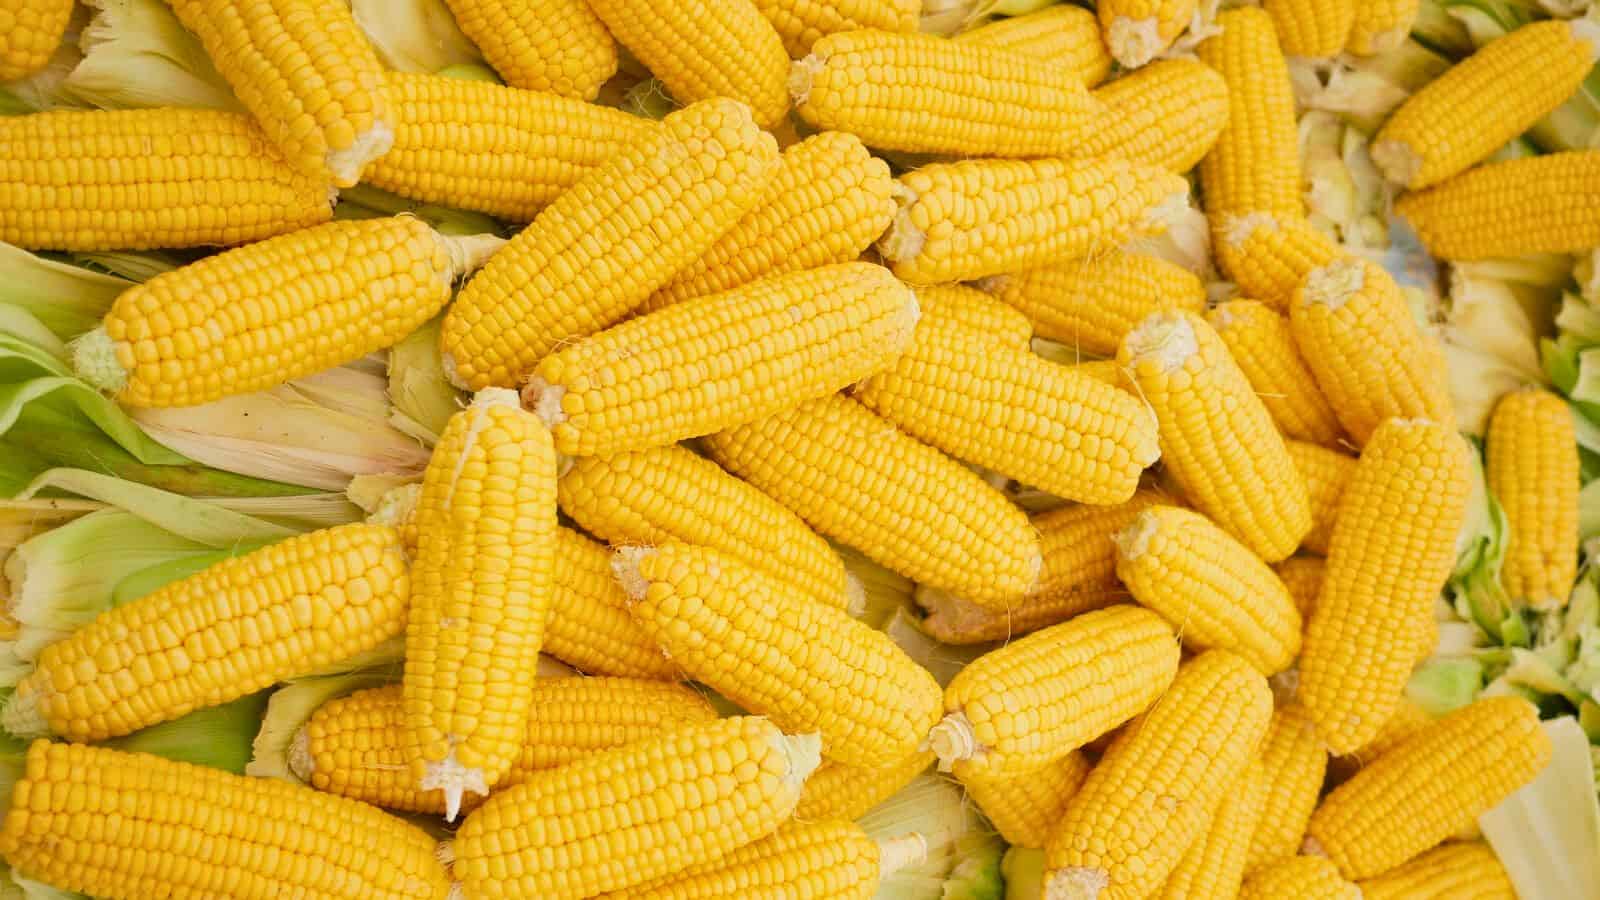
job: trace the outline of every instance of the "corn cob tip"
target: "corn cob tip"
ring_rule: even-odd
[[[792,63],[786,84],[795,106],[803,105],[808,101],[814,78],[824,68],[825,62],[815,54],[811,54]]]
[[[52,733],[40,703],[38,688],[25,679],[6,701],[0,712],[0,727],[14,737],[24,740],[32,740],[50,737]]]
[[[926,234],[912,221],[911,211],[918,198],[918,193],[897,180],[891,189],[891,198],[897,205],[896,213],[884,235],[879,239],[878,248],[885,261],[895,263],[913,258],[920,254],[926,242]]]
[[[422,490],[421,482],[415,482],[390,489],[383,494],[373,512],[367,516],[366,521],[371,524],[399,527],[411,519]]]
[[[864,586],[858,577],[852,572],[847,571],[845,591],[846,595],[846,612],[855,619],[864,615],[867,609],[867,600]]]
[[[330,150],[325,156],[325,163],[337,186],[342,187],[354,186],[360,181],[363,170],[367,164],[385,155],[392,148],[395,136],[392,127],[379,119],[367,130],[357,135],[351,146],[338,150]]]
[[[1386,179],[1403,187],[1410,187],[1420,176],[1423,165],[1423,158],[1405,142],[1397,140],[1381,140],[1372,143],[1368,151],[1374,163]]]
[[[100,390],[117,394],[127,386],[129,374],[127,368],[119,361],[115,343],[102,325],[82,335],[71,343],[73,369],[81,378]]]
[[[820,733],[813,732],[804,734],[791,735],[783,734],[778,737],[779,747],[784,756],[787,766],[784,780],[794,787],[797,793],[806,780],[814,773],[821,763],[821,750],[822,742]]]
[[[964,712],[957,712],[947,715],[931,729],[927,738],[927,745],[938,757],[939,771],[949,773],[956,762],[972,759],[982,754],[984,749],[977,739],[971,722]]]
[[[925,836],[918,832],[910,832],[890,838],[879,843],[879,855],[878,876],[880,880],[904,868],[922,864],[928,860],[929,845]]]
[[[1168,195],[1145,212],[1139,228],[1139,232],[1129,242],[1128,252],[1136,252],[1143,242],[1152,237],[1164,234],[1176,224],[1180,222],[1189,211],[1189,190],[1186,181],[1183,188]]]
[[[1336,310],[1364,288],[1366,274],[1364,264],[1356,258],[1343,258],[1314,270],[1307,275],[1304,288],[1305,302],[1319,303]]]
[[[1591,18],[1581,17],[1570,20],[1569,24],[1575,39],[1588,45],[1591,62],[1600,61],[1600,21]]]
[[[639,569],[644,558],[656,552],[654,548],[643,546],[624,546],[616,549],[612,556],[611,565],[613,576],[621,587],[629,600],[635,602],[643,600],[650,584]]]
[[[567,417],[562,405],[562,400],[567,390],[565,386],[551,384],[536,374],[530,376],[522,391],[522,402],[548,427],[553,427],[565,421]]]
[[[1157,516],[1150,510],[1145,510],[1138,515],[1130,525],[1113,535],[1113,540],[1121,557],[1125,560],[1134,560],[1148,551],[1150,542],[1160,528]]]
[[[1119,16],[1112,21],[1106,33],[1107,46],[1115,60],[1125,68],[1138,68],[1152,61],[1164,46],[1159,33],[1160,23],[1154,17],[1135,19],[1125,16]]]
[[[315,769],[314,759],[310,749],[310,739],[307,724],[303,723],[296,730],[291,739],[287,761],[290,772],[301,782],[309,784]]]
[[[453,281],[471,274],[480,268],[507,243],[507,239],[491,234],[482,234],[455,236],[435,232],[435,236],[445,248],[450,260],[449,280]]]
[[[446,804],[446,821],[453,822],[458,817],[464,796],[468,792],[481,796],[487,796],[490,790],[483,769],[460,765],[453,750],[441,761],[428,763],[424,775],[419,784],[421,790],[441,790]]]
[[[1179,369],[1192,357],[1199,352],[1199,342],[1192,325],[1183,315],[1159,310],[1149,316],[1124,338],[1130,364],[1137,366],[1146,362],[1155,362],[1163,373],[1170,373]]]
[[[1043,900],[1096,900],[1109,885],[1109,874],[1101,869],[1078,867],[1072,867],[1058,870],[1049,874],[1045,889]]]

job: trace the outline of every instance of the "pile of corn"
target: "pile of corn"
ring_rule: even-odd
[[[1408,303],[1409,284],[1312,215],[1305,196],[1293,63],[1396,53],[1419,10],[1416,0],[1265,0],[1260,5],[1106,0],[993,19],[915,0],[449,0],[435,11],[480,64],[430,71],[399,62],[364,3],[341,0],[171,0],[164,40],[188,42],[189,102],[97,103],[83,88],[98,46],[135,39],[111,1],[13,0],[0,13],[0,80],[44,101],[0,121],[0,239],[37,267],[94,264],[98,307],[0,298],[0,350],[40,370],[20,408],[55,390],[0,448],[39,465],[3,482],[29,518],[8,545],[2,726],[17,740],[0,843],[15,882],[103,898],[871,898],[938,848],[934,830],[870,831],[856,820],[933,769],[955,782],[1009,846],[1007,896],[1054,900],[1529,897],[1517,862],[1489,848],[1476,822],[1548,769],[1556,709],[1515,690],[1487,691],[1436,717],[1407,688],[1441,644],[1439,608],[1487,490],[1508,529],[1494,586],[1519,622],[1561,613],[1579,576],[1579,441],[1566,398],[1535,385],[1497,393],[1482,450],[1461,436],[1445,346]],[[1578,91],[1600,52],[1600,23],[1541,17],[1481,47],[1396,105],[1370,139],[1369,156],[1429,254],[1452,263],[1600,247],[1600,150],[1489,160]],[[386,353],[402,465],[373,465],[351,482],[310,472],[230,469],[192,417],[365,372]],[[149,519],[183,556],[44,626],[39,535],[108,514]],[[301,705],[284,734],[263,727],[249,775],[128,748],[140,735],[280,687],[263,716]],[[914,639],[878,626],[884,581],[916,589]],[[22,436],[65,422],[114,448],[115,464]],[[401,367],[425,373],[432,409],[396,397]]]

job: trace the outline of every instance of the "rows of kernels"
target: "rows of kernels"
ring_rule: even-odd
[[[1482,165],[1428,190],[1404,194],[1396,203],[1396,212],[1418,231],[1429,252],[1452,261],[1522,256],[1538,253],[1580,253],[1600,244],[1600,219],[1593,214],[1600,202],[1600,151],[1575,151]]]
[[[1191,170],[1211,151],[1229,120],[1228,86],[1218,72],[1193,59],[1172,59],[1152,64],[1097,89],[1092,96],[1104,105],[1105,112],[1095,127],[1069,153],[1078,158],[1113,157],[1182,174]]]
[[[1208,322],[1214,327],[1286,438],[1324,446],[1335,446],[1343,436],[1335,413],[1297,349],[1287,318],[1259,301],[1233,300],[1214,307],[1207,315]]]
[[[1356,0],[1263,0],[1263,8],[1271,18],[1283,52],[1291,56],[1327,59],[1336,56],[1344,49],[1355,20]]]
[[[1199,44],[1199,59],[1221,74],[1228,87],[1229,118],[1215,147],[1199,165],[1207,212],[1214,216],[1263,212],[1283,216],[1300,216],[1303,211],[1295,100],[1286,62],[1269,14],[1258,8],[1229,9],[1217,18],[1221,33]],[[1247,295],[1266,300],[1259,291],[1247,290]]]
[[[1112,59],[1101,37],[1099,25],[1093,12],[1071,4],[1058,4],[1020,16],[995,19],[987,24],[960,33],[951,38],[956,42],[982,45],[1035,55],[1077,73],[1087,87],[1095,87],[1110,74]]]
[[[1300,851],[1306,828],[1321,793],[1328,764],[1328,754],[1316,732],[1315,726],[1302,706],[1291,704],[1275,710],[1260,752],[1261,760],[1269,784],[1258,825],[1251,836],[1245,870],[1247,874],[1267,866],[1288,860]]]
[[[935,758],[931,751],[920,750],[885,766],[853,766],[831,760],[824,760],[815,773],[806,781],[794,816],[797,821],[810,822],[837,820],[852,821],[895,794],[932,765]]]
[[[1357,463],[1356,458],[1327,447],[1296,440],[1286,442],[1297,469],[1306,480],[1312,517],[1312,528],[1302,542],[1302,550],[1322,556],[1327,555],[1339,511],[1342,496]]]
[[[1340,255],[1340,248],[1301,214],[1247,213],[1226,213],[1213,217],[1213,246],[1220,269],[1237,285],[1242,296],[1253,298],[1281,313],[1287,314],[1296,291],[1312,271],[1335,261]]]
[[[7,10],[0,10],[0,83],[19,80],[45,67],[66,33],[75,5],[74,0],[16,0]]]
[[[1364,900],[1364,895],[1358,886],[1344,879],[1334,865],[1325,858],[1314,856],[1297,856],[1264,867],[1248,876],[1241,888],[1240,900]]]
[[[1043,848],[1056,821],[1061,817],[1067,803],[1086,779],[1094,763],[1081,751],[1073,751],[1037,770],[1012,775],[968,773],[961,780],[966,793],[1005,840],[1011,845],[1027,848]]]
[[[555,573],[542,650],[588,674],[668,680],[681,678],[681,671],[635,623],[626,608],[626,596],[612,574],[609,549],[590,538],[567,527],[558,527],[555,540]]]
[[[892,32],[913,32],[917,30],[921,7],[919,0],[754,0],[756,6],[782,37],[786,51],[794,58],[804,57],[819,39],[834,33],[862,29],[874,29]]]
[[[1252,838],[1264,813],[1265,796],[1272,786],[1262,763],[1252,760],[1220,801],[1207,831],[1193,842],[1156,896],[1161,900],[1185,900],[1189,898],[1236,897],[1244,876]]]
[[[1541,610],[1564,606],[1577,574],[1578,559],[1580,462],[1572,411],[1564,399],[1548,391],[1529,389],[1508,394],[1497,403],[1490,421],[1485,452],[1488,489],[1504,509],[1509,527],[1502,577],[1511,596]]]
[[[1363,900],[1447,900],[1451,898],[1470,898],[1474,900],[1515,900],[1516,894],[1505,869],[1489,846],[1479,841],[1445,844],[1385,873],[1360,881]]]
[[[869,900],[877,892],[880,879],[880,845],[860,827],[845,821],[786,824],[768,837],[738,849],[721,858],[624,891],[599,896],[594,900],[733,900],[750,897],[779,896],[796,900]]]
[[[509,85],[531,92],[543,92],[583,100],[594,100],[602,85],[618,68],[618,56],[616,42],[584,0],[544,0],[534,5],[503,0],[445,0],[462,32],[472,39],[487,60]]]

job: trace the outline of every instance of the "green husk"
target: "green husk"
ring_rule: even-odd
[[[123,751],[149,753],[172,760],[206,766],[242,775],[250,758],[252,740],[267,704],[267,692],[263,691],[218,706],[197,710],[177,719],[152,726],[125,736],[101,742],[102,746]]]
[[[1436,658],[1425,663],[1412,674],[1405,688],[1405,695],[1434,717],[1442,716],[1472,702],[1484,688],[1484,665],[1475,658]]]
[[[289,757],[296,735],[324,703],[357,691],[396,682],[400,674],[397,668],[392,670],[360,670],[344,674],[298,679],[271,692],[259,721],[243,772],[247,775],[299,782],[290,764]]]
[[[335,210],[335,219],[365,219],[404,214],[414,215],[441,233],[452,236],[467,236],[499,233],[501,229],[498,222],[485,214],[412,201],[372,186],[365,184],[339,190],[339,203]]]
[[[1002,863],[1002,871],[1005,883],[1005,900],[1037,900],[1044,895],[1045,857],[1043,850],[1013,846],[1006,851]]]
[[[439,73],[457,66],[476,65],[481,67],[483,60],[475,45],[462,32],[444,0],[354,0],[350,3],[355,20],[371,41],[379,56],[388,67],[401,71],[425,73]]]
[[[462,63],[447,66],[439,70],[436,74],[442,77],[468,81],[479,81],[504,85],[503,81],[497,73],[486,65],[473,63]]]
[[[21,308],[29,313],[62,341],[67,341],[97,326],[117,296],[134,284],[130,279],[104,274],[32,253],[7,243],[0,242],[0,303]]]
[[[947,684],[960,669],[988,648],[980,646],[952,646],[941,644],[922,629],[914,598],[916,587],[911,581],[876,563],[854,549],[835,545],[848,570],[862,585],[865,603],[855,617],[887,635],[908,655],[929,671],[941,685]]]
[[[659,120],[680,107],[664,85],[658,79],[650,78],[633,85],[625,92],[620,109],[643,118]]]
[[[915,832],[925,840],[929,852],[922,863],[901,868],[881,881],[877,900],[944,900],[948,897],[972,898],[1000,896],[998,842],[956,784],[938,775],[923,775],[858,819],[858,824],[878,842]]]
[[[154,108],[170,106],[244,111],[238,101],[205,52],[198,38],[183,28],[166,4],[155,0],[85,0],[95,10],[80,40],[84,58],[65,80],[61,90],[76,101],[106,109]]]
[[[439,342],[442,319],[435,319],[421,327],[389,350],[387,368],[387,393],[392,406],[388,421],[396,428],[431,447],[436,443],[450,417],[462,408],[463,394],[451,385],[444,371]]]

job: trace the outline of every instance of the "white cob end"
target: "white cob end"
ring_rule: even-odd
[[[867,599],[863,584],[853,573],[846,571],[845,593],[846,597],[846,612],[854,618],[858,618],[867,612]]]
[[[420,482],[414,482],[390,489],[381,496],[377,505],[366,520],[370,524],[399,527],[411,518],[423,488]]]
[[[1327,858],[1327,853],[1320,843],[1313,836],[1308,836],[1304,838],[1301,848],[1301,855]]]
[[[886,261],[893,263],[909,260],[919,255],[926,244],[926,234],[912,221],[911,212],[919,197],[916,192],[897,181],[891,188],[891,196],[897,204],[897,209],[889,227],[876,246]]]
[[[1384,140],[1372,143],[1369,150],[1371,158],[1387,180],[1408,188],[1412,186],[1419,176],[1424,162],[1420,155],[1404,142],[1395,140]]]
[[[567,417],[562,407],[562,400],[567,390],[565,386],[549,384],[540,375],[531,375],[522,391],[523,403],[536,414],[548,428],[566,421]]]
[[[27,740],[49,737],[52,733],[39,702],[39,692],[25,680],[14,692],[0,711],[0,727],[16,738]]]
[[[940,772],[950,772],[956,762],[977,758],[984,753],[986,749],[978,742],[970,720],[960,711],[946,715],[929,733],[926,743],[938,758]]]
[[[918,832],[911,832],[890,838],[879,843],[879,856],[878,875],[881,880],[904,868],[919,865],[927,861],[929,849],[928,841],[925,836]]]
[[[392,148],[394,141],[394,130],[386,123],[379,119],[372,127],[357,135],[351,146],[338,150],[330,150],[324,157],[325,166],[338,187],[352,187],[358,183],[366,165],[384,155]]]
[[[1057,870],[1048,875],[1043,900],[1096,900],[1109,885],[1109,876],[1106,870],[1078,867]]]
[[[787,80],[787,88],[795,105],[802,106],[808,101],[815,76],[821,72],[825,65],[825,61],[814,53],[792,63]]]
[[[1366,275],[1363,263],[1356,258],[1344,258],[1312,271],[1307,276],[1304,289],[1305,300],[1309,304],[1320,304],[1337,310],[1363,289]]]
[[[1125,68],[1138,68],[1150,62],[1164,48],[1159,32],[1159,21],[1154,18],[1134,19],[1124,16],[1114,18],[1107,31],[1106,42],[1112,56]]]
[[[1137,366],[1147,362],[1154,362],[1164,374],[1176,371],[1199,352],[1198,339],[1190,322],[1182,314],[1173,312],[1157,312],[1150,315],[1124,338],[1124,342],[1132,365]]]
[[[450,263],[450,269],[446,274],[446,280],[452,282],[475,272],[506,244],[507,240],[496,235],[484,234],[461,236],[446,235],[435,231],[435,237],[446,250]]]
[[[654,548],[642,546],[624,546],[616,549],[611,560],[611,568],[614,577],[630,601],[637,602],[643,600],[649,586],[649,581],[642,574],[640,566],[643,559],[656,552]]]
[[[1229,215],[1225,221],[1222,230],[1224,242],[1231,249],[1237,249],[1250,239],[1257,230],[1263,229],[1274,232],[1278,231],[1281,227],[1275,215],[1268,212],[1252,212],[1241,215]]]
[[[1128,561],[1134,561],[1149,551],[1151,542],[1159,531],[1159,521],[1151,510],[1145,510],[1138,515],[1130,525],[1113,535],[1113,541],[1121,558]]]
[[[821,764],[821,738],[819,733],[812,733],[780,736],[780,749],[786,761],[785,782],[798,789]]]
[[[458,762],[453,751],[442,761],[428,764],[419,786],[422,790],[440,790],[444,795],[446,803],[446,820],[453,822],[458,817],[464,795],[469,792],[481,796],[488,796],[489,789],[483,769],[465,767]]]
[[[297,728],[292,737],[287,757],[287,761],[290,772],[301,782],[309,784],[314,771],[314,762],[309,746],[309,736],[307,725],[303,723]]]
[[[100,390],[115,393],[122,391],[127,386],[129,373],[119,360],[116,351],[116,343],[102,327],[97,327],[74,340],[70,345],[73,367],[78,376]]]
[[[1140,225],[1140,231],[1147,236],[1156,236],[1164,234],[1174,226],[1182,221],[1190,209],[1188,190],[1186,186],[1184,190],[1172,193],[1147,210]]]

